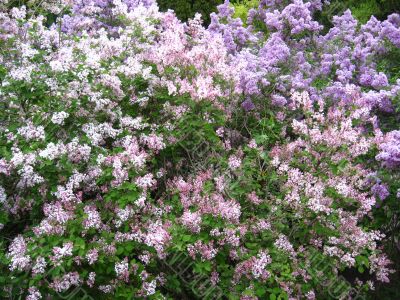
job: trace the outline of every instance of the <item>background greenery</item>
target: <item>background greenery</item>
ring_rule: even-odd
[[[328,28],[330,27],[330,19],[335,15],[339,14],[349,7],[354,15],[360,22],[365,23],[372,15],[376,16],[379,20],[383,20],[392,13],[400,13],[400,0],[331,0],[331,9],[326,10],[318,15],[318,20]],[[156,0],[162,12],[170,9],[174,10],[177,16],[182,20],[187,20],[195,15],[196,12],[201,13],[205,24],[210,24],[210,13],[217,11],[217,6],[223,3],[225,0]],[[236,11],[235,15],[245,21],[249,9],[257,7],[259,0],[231,0],[232,5],[235,6]],[[37,1],[27,0],[10,0],[7,6],[17,6],[26,5],[34,9],[37,5]]]
[[[319,15],[320,21],[330,28],[329,20],[332,16],[348,8],[352,11],[353,15],[361,22],[365,24],[372,15],[383,21],[390,13],[400,12],[400,0],[331,0],[331,6],[334,7],[333,11],[329,11]],[[209,25],[210,19],[209,14],[216,11],[216,6],[225,2],[222,0],[157,0],[162,11],[173,9],[181,20],[186,20],[193,17],[197,11],[203,15],[204,22]],[[257,6],[258,0],[232,0],[231,3],[236,7],[236,16],[240,17],[245,21],[247,12],[249,9]]]
[[[210,17],[209,15],[213,12],[217,10],[216,7],[224,2],[223,0],[158,0],[159,7],[163,11],[170,9],[174,10],[177,16],[182,20],[186,20],[193,17],[197,11],[202,14],[205,24],[210,24]]]

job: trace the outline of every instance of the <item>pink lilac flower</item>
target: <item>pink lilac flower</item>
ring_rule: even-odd
[[[55,247],[53,248],[53,252],[54,256],[51,257],[51,261],[52,260],[54,264],[59,265],[61,262],[62,258],[72,256],[73,244],[72,242],[67,242],[63,244],[63,247]]]
[[[115,271],[117,275],[117,277],[121,280],[125,280],[123,281],[128,282],[129,280],[129,266],[127,258],[124,259],[124,260],[115,264]]]
[[[45,272],[45,268],[47,265],[46,261],[44,257],[39,256],[36,260],[34,265],[32,269],[32,273],[36,275],[37,274],[43,274]]]
[[[171,238],[170,234],[165,230],[160,222],[154,222],[156,223],[151,223],[148,228],[148,233],[145,235],[144,239],[144,243],[149,246],[154,247],[159,257],[163,257],[164,255],[164,249],[167,245]]]
[[[395,272],[396,271],[388,268],[390,267],[388,267],[391,263],[391,261],[385,256],[387,255],[378,255],[374,254],[369,257],[370,261],[370,272],[376,272],[376,276],[379,281],[384,282],[390,282],[389,278],[390,274],[391,274]]]
[[[35,287],[31,287],[28,289],[28,293],[29,293],[27,297],[26,296],[26,300],[37,300],[42,299],[42,296],[38,289]]]
[[[229,244],[235,247],[238,247],[240,244],[240,235],[244,234],[246,232],[237,234],[236,230],[232,229],[224,228],[223,232],[221,236],[223,236],[223,240],[220,240],[219,243],[220,245]]]
[[[163,142],[163,138],[158,136],[154,134],[151,134],[147,136],[143,135],[141,138],[141,142],[148,146],[149,148],[154,150],[159,151],[165,148],[165,143]]]
[[[223,192],[223,189],[224,191],[226,185],[224,176],[222,174],[221,176],[215,177],[214,180],[216,184],[216,188],[218,192]]]
[[[231,169],[234,170],[240,167],[242,162],[240,158],[234,155],[233,155],[229,157],[228,164]]]
[[[19,186],[21,186],[32,187],[36,185],[44,182],[44,178],[35,172],[33,166],[29,165],[26,165],[19,170],[18,169],[18,173],[21,177],[21,181],[19,182]]]
[[[98,287],[100,288],[98,289],[104,293],[108,294],[112,292],[113,288],[111,285],[101,285]]]
[[[206,244],[201,241],[197,241],[192,245],[188,245],[187,248],[189,255],[194,259],[195,259],[197,254],[200,254],[202,261],[210,260],[214,258],[217,254],[219,250],[215,249],[212,242]]]
[[[87,280],[87,284],[89,287],[93,287],[95,282],[96,274],[95,272],[90,272]]]
[[[115,221],[116,226],[119,227],[130,218],[132,217],[134,213],[133,209],[129,206],[128,205],[125,209],[122,209],[118,208],[116,212],[117,218]]]
[[[220,280],[218,272],[214,271],[211,273],[211,277],[210,280],[213,286],[214,285],[215,287]]]
[[[149,264],[151,257],[148,251],[147,253],[140,255],[139,258],[145,265]]]
[[[85,229],[96,228],[96,229],[100,228],[102,224],[101,219],[100,213],[96,210],[95,206],[85,206],[84,211],[84,212],[86,215],[86,217],[83,222],[83,225]]]
[[[31,123],[30,122],[27,126],[19,128],[17,133],[24,137],[27,141],[36,140],[44,140],[45,138],[45,131],[43,126],[36,126]]]
[[[26,7],[24,6],[20,6],[22,7],[13,7],[11,10],[11,16],[16,19],[24,19],[26,16]]]
[[[65,210],[62,204],[58,200],[57,202],[49,204],[45,204],[43,210],[44,213],[50,221],[54,221],[60,224],[64,224],[68,221],[72,219],[74,215],[69,211]]]
[[[204,207],[204,212],[211,212],[215,215],[220,216],[224,219],[228,220],[234,223],[238,222],[241,214],[241,208],[240,204],[236,201],[231,199],[232,200],[224,200],[222,196],[217,194],[213,194],[215,195],[212,195],[212,199],[214,202],[214,206],[210,207]]]
[[[310,291],[306,293],[307,300],[314,300],[316,299],[316,295],[315,295],[314,291]]]
[[[253,231],[258,232],[264,231],[265,230],[269,230],[271,229],[271,225],[268,221],[261,219],[256,224],[252,225],[253,227]]]
[[[265,267],[272,262],[272,261],[269,255],[265,252],[260,252],[257,257],[257,258],[253,260],[251,271],[254,277],[254,278],[258,278],[262,276],[265,277],[266,274]]]
[[[193,213],[189,211],[185,211],[180,219],[181,223],[185,226],[191,231],[195,233],[199,233],[200,232],[200,228],[201,222],[202,221],[200,213],[197,212]]]
[[[28,268],[30,266],[31,260],[30,256],[26,254],[27,250],[27,244],[25,240],[22,236],[19,236],[14,239],[9,247],[9,251],[7,255],[11,260],[10,271],[19,270],[21,271]]]
[[[116,158],[113,162],[113,170],[112,175],[113,175],[115,179],[112,183],[115,186],[121,185],[124,181],[128,180],[128,170],[124,168],[122,163],[120,159]]]
[[[79,274],[76,272],[69,272],[71,273],[67,273],[60,278],[56,278],[51,284],[51,286],[55,291],[59,292],[63,292],[67,290],[71,287],[74,286],[78,286],[81,280],[80,281]]]
[[[152,280],[151,282],[144,282],[142,288],[146,296],[150,296],[154,294],[156,292],[156,288],[157,284],[156,280]]]
[[[248,200],[254,204],[258,205],[263,202],[261,201],[263,200],[259,199],[259,198],[255,192],[253,190],[253,192],[247,195]]]
[[[237,264],[235,268],[235,272],[233,278],[233,282],[236,283],[239,281],[242,276],[246,276],[249,279],[256,278],[254,279],[259,279],[263,281],[270,277],[270,272],[266,270],[266,266],[270,264],[272,261],[269,255],[264,251],[260,251],[257,257],[253,256],[247,260],[244,261]]]
[[[144,175],[146,176],[138,177],[136,180],[136,184],[141,188],[145,190],[152,187],[156,184],[156,180],[154,179],[153,178],[153,174],[149,174],[151,173]]]
[[[3,204],[3,206],[6,201],[7,197],[7,196],[5,192],[5,190],[1,185],[0,187],[0,204]]]
[[[255,140],[256,139],[254,139],[250,140],[250,142],[248,143],[248,147],[252,149],[257,149],[257,144]]]
[[[46,148],[42,150],[39,152],[39,156],[45,159],[48,159],[53,160],[61,156],[66,153],[66,149],[64,145],[61,143],[55,144],[51,142],[47,144]]]
[[[98,259],[98,250],[96,249],[91,249],[91,251],[90,249],[86,255],[86,258],[89,264],[90,265],[94,264]]]
[[[63,111],[61,112],[54,113],[51,119],[51,121],[55,124],[60,125],[64,125],[65,119],[69,117],[69,114]]]
[[[219,127],[216,131],[217,136],[221,137],[221,139],[224,135],[224,128],[223,127]]]
[[[295,252],[293,246],[285,235],[281,234],[275,242],[274,245],[279,249],[285,251],[294,256],[295,256]]]

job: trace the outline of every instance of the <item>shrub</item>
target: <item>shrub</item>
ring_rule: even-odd
[[[395,107],[400,85],[395,67],[388,62],[400,46],[400,16],[392,15],[382,22],[374,18],[360,27],[349,10],[333,19],[333,26],[326,34],[313,15],[324,7],[322,1],[261,1],[256,9],[249,10],[246,24],[235,16],[229,1],[218,7],[208,28],[203,27],[199,13],[186,23],[181,22],[172,11],[161,12],[153,0],[109,0],[105,1],[64,1],[58,18],[54,12],[60,4],[42,8],[52,13],[28,11],[24,6],[4,9],[0,16],[0,79],[1,119],[0,198],[2,298],[23,297],[30,300],[45,298],[154,299],[176,298],[207,299],[213,295],[233,299],[332,299],[368,293],[381,283],[388,283],[394,268],[384,248],[393,234],[385,228],[399,213],[396,177],[399,138],[391,122],[380,122],[383,115],[396,117]]]

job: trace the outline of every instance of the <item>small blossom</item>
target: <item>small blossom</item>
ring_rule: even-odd
[[[241,159],[238,157],[234,155],[233,155],[229,157],[228,163],[229,167],[233,170],[238,169],[241,165]]]
[[[69,114],[65,112],[61,111],[63,112],[54,113],[51,119],[51,121],[55,124],[59,125],[63,125],[65,120],[65,119],[69,117]]]
[[[28,290],[29,295],[27,296],[26,300],[37,300],[42,299],[42,296],[38,289],[35,287],[30,287]]]

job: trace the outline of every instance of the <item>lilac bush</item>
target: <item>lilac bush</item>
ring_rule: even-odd
[[[326,35],[322,33],[322,26],[312,19],[312,12],[323,7],[321,1],[304,2],[300,1],[260,1],[259,9],[249,11],[248,27],[243,27],[240,19],[234,19],[228,2],[219,7],[219,13],[214,15],[209,29],[215,33],[223,34],[226,46],[233,54],[232,62],[234,65],[243,64],[243,69],[240,76],[240,85],[242,93],[246,96],[269,96],[268,90],[273,89],[281,95],[287,97],[296,90],[307,90],[313,100],[331,98],[336,101],[342,97],[348,84],[355,84],[368,106],[386,111],[393,110],[391,100],[398,96],[399,81],[391,82],[385,74],[377,70],[377,60],[393,47],[399,47],[400,32],[398,15],[392,15],[383,23],[373,17],[361,27],[348,9],[343,16],[333,16],[333,26]],[[260,21],[263,26],[259,28]]]
[[[159,299],[208,298],[195,283],[200,276],[229,299],[336,299],[327,284],[348,271],[357,272],[352,284],[360,295],[372,290],[381,282],[388,283],[395,270],[383,246],[386,240],[384,229],[374,223],[374,209],[393,196],[391,182],[380,174],[394,172],[399,166],[399,132],[381,129],[381,114],[395,115],[396,99],[400,90],[400,81],[381,70],[377,63],[381,57],[400,47],[400,17],[393,14],[383,23],[374,18],[360,27],[349,11],[333,18],[334,27],[326,33],[313,16],[315,11],[324,9],[329,1],[260,1],[259,8],[249,11],[247,26],[233,17],[234,11],[228,1],[219,7],[208,28],[203,27],[200,14],[185,23],[178,20],[173,11],[160,12],[154,0],[49,1],[39,12],[25,6],[10,8],[2,2],[0,17],[0,97],[1,101],[0,164],[1,289],[1,298],[23,297],[30,300],[84,298],[79,292],[101,299]],[[180,280],[177,271],[180,263],[194,275],[188,286]],[[59,15],[53,24],[46,23],[51,13]],[[317,258],[325,266],[323,272],[314,265]],[[350,297],[349,290],[340,290],[340,297]],[[182,255],[190,260],[176,261]]]

